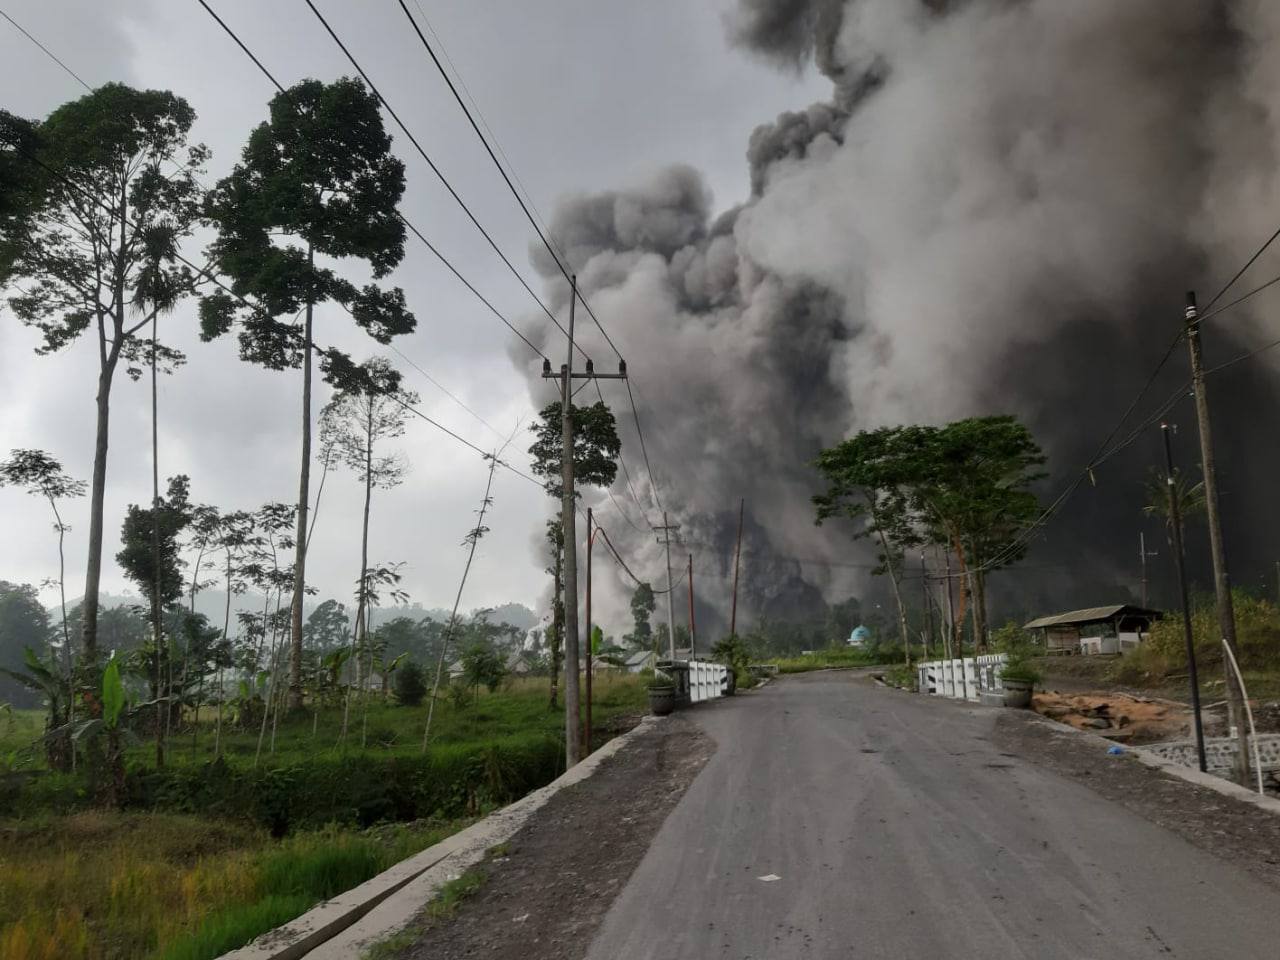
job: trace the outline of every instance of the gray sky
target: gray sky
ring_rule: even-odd
[[[812,71],[787,75],[728,46],[721,18],[732,0],[591,0],[421,0],[432,25],[543,214],[565,193],[626,185],[671,162],[688,162],[703,172],[720,210],[748,196],[745,143],[754,125],[829,94],[831,85]],[[11,0],[2,7],[91,85],[113,80],[174,91],[188,99],[199,116],[193,136],[213,150],[206,184],[228,171],[250,127],[261,120],[272,88],[194,0],[161,3]],[[161,384],[161,474],[189,473],[194,499],[231,509],[296,498],[300,374],[273,373],[239,362],[232,339],[204,346],[195,337],[194,307],[188,303],[166,322],[168,340],[188,352],[189,362]],[[536,275],[527,262],[530,231],[393,0],[323,1],[319,5],[380,88],[532,284]],[[535,363],[531,355],[410,237],[405,261],[390,280],[405,288],[419,328],[396,346],[505,435],[551,396],[531,397],[513,361]],[[460,546],[482,493],[486,468],[478,456],[419,420],[399,443],[413,466],[403,487],[374,499],[370,559],[405,562],[406,590],[424,606],[449,606],[465,556]],[[91,470],[96,359],[88,338],[51,357],[35,357],[36,336],[0,310],[0,454],[12,447],[42,447],[60,458],[72,475],[87,479]],[[534,604],[546,587],[533,547],[550,504],[540,489],[502,472],[463,608],[514,600]],[[301,0],[220,0],[212,4],[283,83],[354,73]],[[513,321],[528,318],[531,303],[388,119],[409,179],[403,209]],[[125,506],[149,497],[147,386],[120,375],[114,388],[103,589],[118,593],[127,587],[113,561]],[[357,572],[360,492],[352,476],[338,473],[327,484],[307,570],[322,596],[349,594]],[[6,109],[36,118],[84,91],[7,22],[0,21],[0,80]],[[56,573],[55,542],[46,508],[16,490],[0,490],[0,579],[35,582]],[[490,431],[392,353],[425,412],[486,449],[501,441]],[[77,597],[83,586],[87,502],[69,508],[68,593]],[[343,316],[327,311],[318,318],[319,337],[367,357],[378,345],[343,329]],[[529,434],[523,428],[513,445],[513,462],[525,465]],[[613,330],[625,354],[627,331]],[[328,397],[321,385],[315,409]]]

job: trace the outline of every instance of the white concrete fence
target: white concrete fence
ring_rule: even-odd
[[[691,702],[695,703],[718,698],[724,695],[727,684],[728,672],[727,667],[723,664],[705,661],[694,660],[688,661]]]
[[[997,693],[1002,691],[1000,675],[1007,658],[1007,654],[989,654],[976,657],[922,662],[916,668],[919,693],[973,701],[980,701],[982,692]]]

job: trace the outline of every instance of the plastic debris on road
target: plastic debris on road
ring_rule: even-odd
[[[1122,755],[1126,752],[1123,747],[1119,745],[1113,745],[1107,749],[1107,754],[1114,756]]]
[[[762,882],[772,882],[777,881],[781,879],[779,875],[773,874],[769,874],[756,878]]]

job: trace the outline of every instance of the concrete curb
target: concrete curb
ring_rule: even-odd
[[[1126,754],[1131,754],[1144,765],[1225,796],[1250,804],[1272,815],[1280,815],[1280,800],[1262,796],[1237,784],[1166,759],[1140,747],[1121,745]],[[1115,746],[1115,742],[1088,731],[1078,729],[1070,725],[1061,723],[1036,714],[1033,721],[1046,726],[1053,731],[1073,734],[1091,739],[1100,747],[1104,749]]]
[[[437,844],[405,860],[364,883],[318,905],[296,919],[255,939],[245,946],[223,955],[219,960],[355,960],[365,948],[404,929],[443,884],[483,859],[486,851],[512,837],[532,815],[561,790],[591,777],[604,761],[659,724],[663,718],[649,716],[630,731],[611,740],[554,781]]]

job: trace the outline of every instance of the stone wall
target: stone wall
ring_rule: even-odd
[[[1230,773],[1233,768],[1236,746],[1235,738],[1217,737],[1205,739],[1206,762],[1209,773],[1221,776]],[[1190,767],[1199,767],[1195,739],[1189,739],[1143,745],[1144,749],[1165,759]],[[1275,771],[1280,770],[1280,734],[1262,734],[1257,737],[1258,752],[1264,770]]]

